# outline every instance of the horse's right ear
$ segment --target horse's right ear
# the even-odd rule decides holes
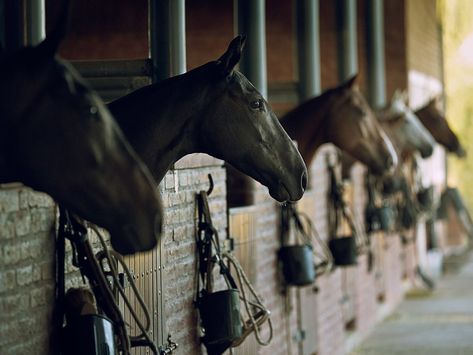
[[[47,58],[53,58],[57,51],[61,41],[65,35],[67,28],[70,9],[70,0],[65,0],[53,30],[36,48],[38,52],[42,57]]]
[[[233,70],[236,65],[239,61],[241,57],[242,50],[244,46],[247,37],[243,35],[239,35],[231,41],[226,52],[217,60],[217,65],[224,76],[228,76]]]

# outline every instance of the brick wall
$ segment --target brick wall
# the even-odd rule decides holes
[[[53,202],[47,195],[34,192],[28,188],[24,187],[19,184],[12,185],[0,188],[0,354],[47,354],[49,347],[49,329],[52,316],[55,278],[54,264],[55,252],[55,238],[52,232],[55,221],[55,208]]]

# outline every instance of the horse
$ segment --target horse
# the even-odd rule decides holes
[[[466,156],[466,152],[460,143],[458,138],[449,126],[445,116],[439,109],[439,98],[434,98],[422,107],[415,111],[416,115],[438,143],[445,147],[448,152],[455,153],[458,157],[462,158]]]
[[[162,205],[152,176],[125,139],[121,131],[106,107],[95,92],[91,91],[79,75],[66,61],[56,58],[55,54],[65,32],[68,4],[63,9],[59,21],[50,35],[37,46],[23,48],[16,51],[2,54],[0,60],[0,183],[21,182],[35,189],[49,194],[59,203],[81,217],[106,228],[111,233],[111,243],[114,249],[123,254],[129,254],[154,248],[162,228]]]
[[[402,162],[409,158],[414,152],[418,151],[423,159],[430,156],[433,152],[435,140],[411,109],[406,104],[406,94],[396,91],[389,103],[383,108],[375,112],[377,120],[392,142],[397,155]],[[347,154],[342,154],[342,174],[344,178],[348,178],[351,167],[355,162],[354,158]],[[399,169],[402,164],[398,164]]]
[[[432,155],[435,144],[435,140],[416,115],[406,104],[407,97],[407,93],[396,91],[393,96],[389,104],[384,109],[377,111],[377,116],[382,126],[394,144],[400,158],[404,159],[415,152],[419,152],[422,158],[426,158]]]
[[[307,169],[295,145],[283,129],[268,103],[244,75],[235,69],[241,55],[245,41],[245,36],[237,36],[230,43],[224,54],[218,59],[198,67],[188,72],[139,89],[110,103],[108,107],[115,117],[129,141],[150,169],[155,179],[159,182],[174,162],[190,153],[206,153],[229,163],[239,170],[257,180],[268,187],[270,195],[278,201],[294,201],[302,198],[307,182]]]
[[[374,114],[356,85],[357,75],[351,78],[337,87],[329,89],[322,94],[299,105],[281,118],[282,125],[291,137],[297,141],[300,152],[306,164],[310,164],[318,148],[325,143],[332,143],[346,153],[367,165],[375,174],[381,174],[390,169],[397,164],[397,156],[390,141],[381,128]]]

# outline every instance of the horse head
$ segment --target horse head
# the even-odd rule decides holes
[[[207,111],[199,132],[206,138],[202,148],[204,152],[225,160],[237,169],[250,176],[269,188],[270,195],[278,201],[294,201],[301,198],[307,185],[307,169],[295,145],[284,130],[268,103],[258,91],[243,74],[234,69],[239,61],[245,40],[243,36],[237,36],[230,44],[226,52],[216,61],[212,63],[210,69],[215,79],[214,85],[215,97]]]
[[[382,174],[394,167],[397,163],[397,156],[391,142],[379,124],[374,113],[366,101],[356,84],[357,75],[356,75],[341,85],[331,90],[330,96],[333,103],[327,113],[330,116],[327,122],[326,132],[327,136],[327,141],[332,143],[357,160],[364,164],[375,174]]]
[[[454,153],[459,157],[466,157],[466,152],[460,143],[458,138],[451,129],[444,114],[439,109],[439,98],[435,98],[431,100],[424,106],[415,112],[415,113],[423,124],[439,144],[443,145],[448,151]]]
[[[405,157],[417,150],[421,154],[422,158],[427,158],[432,154],[435,143],[434,139],[427,129],[423,125],[411,109],[407,106],[406,101],[407,98],[406,93],[402,93],[396,91],[390,103],[387,107],[381,110],[377,115],[383,127],[394,142],[401,156]]]
[[[29,47],[0,56],[0,129],[2,154],[10,171],[9,175],[13,181],[20,181],[38,190],[48,193],[61,204],[83,218],[110,230],[112,246],[121,253],[126,254],[149,249],[155,246],[161,230],[162,220],[162,208],[155,184],[150,174],[127,143],[111,115],[96,93],[90,90],[70,65],[54,56],[64,32],[65,21],[61,20],[51,35],[36,47]]]

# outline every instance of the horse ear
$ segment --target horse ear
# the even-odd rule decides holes
[[[352,89],[357,83],[358,73],[357,73],[354,75],[342,84],[342,87],[346,89]]]
[[[244,46],[246,39],[246,35],[239,35],[231,41],[226,52],[217,60],[217,64],[221,71],[225,76],[229,75],[239,61],[241,57],[242,50]]]
[[[70,0],[65,0],[53,30],[36,48],[37,50],[43,57],[50,58],[54,57],[54,56],[57,51],[61,41],[65,35],[67,28],[70,9]]]

